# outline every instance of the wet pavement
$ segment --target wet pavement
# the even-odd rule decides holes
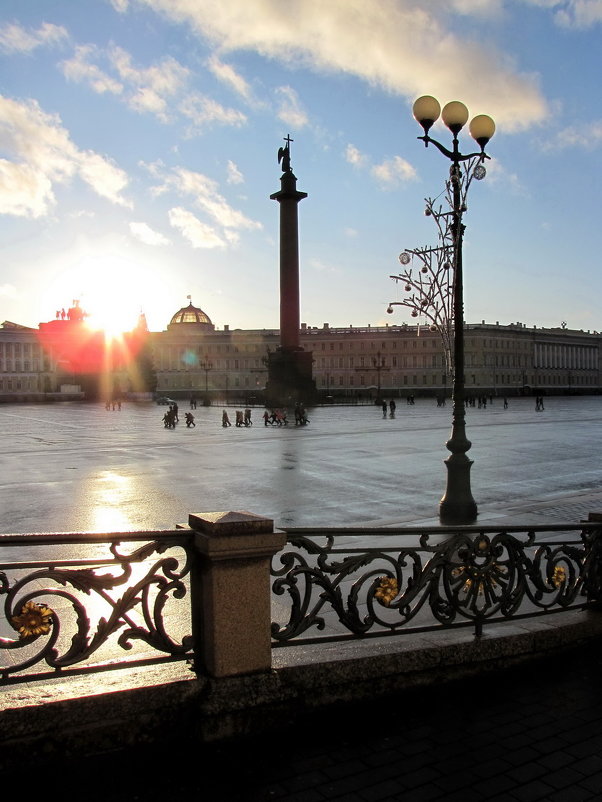
[[[47,767],[42,754],[30,753],[23,762],[30,767],[26,778],[23,766],[0,776],[7,784],[19,775],[29,794],[47,794],[54,783],[65,798],[84,795],[89,802],[153,802],[173,798],[209,802],[322,802],[329,799],[344,802],[536,802],[582,802],[602,799],[602,645],[595,644],[566,654],[479,677],[410,691],[375,702],[350,704],[293,720],[286,728],[266,735],[201,746],[173,732],[163,746],[146,746],[64,762],[57,758]]]
[[[197,408],[194,429],[180,422],[175,430],[165,429],[160,420],[166,408],[151,404],[124,404],[121,411],[108,411],[100,404],[0,405],[0,431],[3,445],[0,472],[1,532],[134,530],[171,527],[187,520],[190,512],[240,509],[274,518],[276,526],[430,523],[436,520],[439,500],[446,487],[445,444],[450,432],[451,404],[439,409],[432,399],[418,399],[413,407],[398,402],[396,419],[384,418],[377,406],[323,407],[310,410],[308,426],[264,426],[260,407],[253,410],[254,426],[221,428],[221,407]],[[533,399],[511,399],[506,411],[499,399],[485,409],[468,409],[467,434],[472,443],[472,491],[479,508],[479,522],[492,523],[509,514],[521,518],[545,515],[550,520],[577,520],[587,515],[602,489],[602,463],[598,457],[602,436],[602,397],[549,397],[544,412],[535,412]]]
[[[62,795],[85,793],[87,800],[158,800],[175,796],[214,802],[277,800],[288,802],[421,800],[512,802],[594,800],[602,798],[602,646],[595,644],[518,668],[396,695],[377,702],[350,704],[292,720],[282,732],[200,747],[170,734],[168,743],[54,764],[25,778],[28,790],[47,793],[51,783],[59,781]],[[420,399],[412,409],[398,404],[396,419],[384,419],[376,407],[335,407],[312,410],[308,427],[264,427],[257,408],[253,428],[222,430],[221,408],[197,409],[197,428],[164,430],[161,407],[125,405],[121,412],[80,404],[0,406],[2,532],[170,528],[193,511],[244,509],[274,517],[276,525],[432,523],[445,482],[445,449],[451,410]],[[508,411],[499,402],[485,410],[468,410],[468,436],[473,442],[473,490],[482,523],[577,520],[602,507],[602,465],[598,455],[602,432],[602,398],[548,398],[544,413],[535,413],[531,399],[511,400]]]

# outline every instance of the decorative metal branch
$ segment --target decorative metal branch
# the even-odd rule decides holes
[[[445,211],[443,205],[435,206],[437,199],[426,198],[425,215],[432,218],[437,228],[437,247],[406,248],[398,257],[405,269],[397,275],[389,276],[396,282],[402,282],[407,295],[402,301],[391,301],[386,311],[391,314],[395,305],[403,306],[410,310],[412,317],[426,320],[431,331],[437,331],[441,339],[445,358],[445,368],[448,375],[453,375],[453,332],[454,328],[453,303],[453,284],[455,272],[454,255],[456,251],[455,239],[460,236],[463,229],[461,225],[454,226],[453,215],[453,201],[454,183],[459,182],[461,202],[461,214],[467,211],[466,200],[469,188],[473,178],[480,180],[485,177],[486,171],[479,156],[475,155],[457,168],[452,164],[449,179],[446,183],[445,196],[446,204],[449,210]],[[417,259],[417,267],[409,266],[414,264]]]

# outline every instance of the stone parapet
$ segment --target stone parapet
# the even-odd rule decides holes
[[[396,637],[376,642],[372,639],[274,650],[273,670],[237,676],[211,677],[196,676],[180,664],[146,668],[133,672],[126,669],[102,677],[102,685],[97,674],[40,686],[4,688],[0,703],[0,772],[22,764],[25,757],[35,753],[38,767],[58,757],[76,757],[149,744],[171,746],[183,740],[205,743],[280,729],[303,716],[348,703],[381,699],[416,689],[490,673],[530,662],[552,660],[568,650],[585,646],[602,635],[602,614],[576,611],[541,618],[493,625],[481,639],[475,639],[467,629],[430,632],[417,637]]]

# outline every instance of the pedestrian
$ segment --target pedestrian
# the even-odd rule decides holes
[[[389,403],[390,414],[390,418],[394,418],[395,416],[396,405],[394,400],[392,398]]]
[[[224,408],[222,416],[222,424],[223,428],[231,426],[231,422],[230,421],[226,410]]]
[[[187,428],[194,427],[196,426],[194,416],[192,413],[186,411],[185,416],[185,420]]]
[[[503,402],[503,407],[504,409],[508,409],[508,401],[507,397],[504,397]]]
[[[382,406],[383,418],[386,418],[387,414],[387,404],[386,400],[383,400],[382,402]]]
[[[244,425],[246,426],[250,426],[252,425],[251,416],[251,409],[247,407],[244,411]]]
[[[264,424],[267,428],[267,426],[270,421],[270,415],[267,409],[265,409],[263,416],[264,422]]]

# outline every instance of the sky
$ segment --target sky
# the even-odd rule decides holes
[[[269,196],[281,188],[277,152],[290,134],[291,161],[299,190],[309,195],[299,205],[301,320],[309,326],[370,326],[416,322],[402,306],[387,316],[389,302],[403,299],[403,289],[389,278],[401,269],[397,256],[405,249],[437,244],[434,222],[424,215],[425,200],[443,193],[450,163],[434,147],[424,148],[411,106],[421,94],[465,102],[472,115],[488,113],[496,122],[485,179],[471,184],[464,224],[465,320],[602,330],[600,252],[593,235],[600,224],[602,108],[599,104],[602,63],[602,0],[52,0],[1,0],[0,15],[0,319],[34,327],[77,299],[95,319],[131,328],[142,311],[151,330],[164,330],[172,315],[191,300],[220,328],[279,328],[279,208]],[[438,122],[430,134],[449,147],[451,133]],[[459,136],[463,153],[475,150],[467,130]]]

